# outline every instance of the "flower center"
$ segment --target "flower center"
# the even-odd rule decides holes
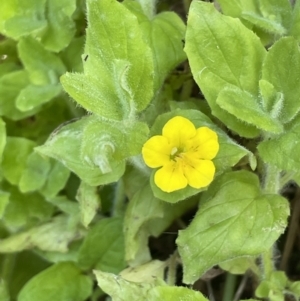
[[[181,157],[181,155],[183,151],[181,148],[173,147],[170,154],[170,159],[174,161],[176,161],[176,158]]]

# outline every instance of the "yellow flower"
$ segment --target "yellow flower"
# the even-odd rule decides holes
[[[197,189],[208,186],[213,180],[215,172],[215,168],[214,164],[211,160],[217,155],[219,148],[217,133],[207,127],[195,128],[194,124],[186,118],[180,116],[176,116],[168,121],[163,128],[162,135],[157,135],[150,138],[143,146],[142,153],[145,163],[152,168],[159,168],[156,172],[154,178],[155,184],[162,190],[166,192],[170,192],[185,188],[188,185]]]

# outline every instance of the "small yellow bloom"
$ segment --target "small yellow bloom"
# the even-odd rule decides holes
[[[152,168],[159,168],[156,172],[154,178],[155,184],[162,190],[166,192],[170,192],[185,188],[188,185],[197,189],[208,186],[213,180],[215,172],[215,168],[214,164],[211,160],[217,155],[219,148],[218,138],[216,132],[206,127],[195,128],[194,124],[186,118],[180,116],[176,116],[168,121],[163,128],[162,135],[157,135],[150,138],[144,145],[142,149],[142,153],[145,163]]]

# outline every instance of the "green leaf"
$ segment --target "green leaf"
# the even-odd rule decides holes
[[[270,49],[264,61],[262,72],[262,78],[272,84],[277,92],[283,93],[283,105],[280,113],[278,117],[282,122],[286,123],[292,120],[300,110],[299,94],[300,90],[298,79],[300,76],[300,53],[297,41],[292,37],[284,37],[275,43]]]
[[[19,70],[21,71],[16,71],[9,73],[5,75],[0,78],[0,116],[5,116],[13,120],[17,120],[25,118],[25,117],[33,115],[37,110],[35,109],[31,111],[22,112],[17,109],[15,105],[16,100],[21,90],[25,88],[29,84],[28,73],[24,70]]]
[[[84,129],[81,150],[81,156],[82,160],[87,162],[92,167],[98,166],[101,169],[106,169],[110,170],[109,163],[108,161],[120,161],[132,156],[140,154],[142,147],[146,140],[149,132],[148,126],[144,123],[140,122],[116,122],[112,123],[97,118],[91,119],[91,121]],[[108,166],[104,167],[106,163]]]
[[[185,202],[181,202],[176,204],[169,204],[154,197],[149,185],[146,185],[138,191],[130,201],[125,213],[124,226],[125,242],[126,260],[134,264],[135,265],[147,262],[151,259],[150,252],[148,246],[148,239],[150,236],[157,237],[171,225],[173,221],[193,207],[198,203],[198,199],[191,199]]]
[[[76,8],[76,0],[48,0],[46,6],[45,12],[45,16],[47,20],[47,26],[42,35],[41,42],[47,50],[58,52],[68,46],[72,39],[75,33],[75,25],[72,19],[72,15]]]
[[[34,152],[28,156],[25,169],[24,169],[20,179],[19,186],[21,192],[26,192],[38,190],[40,188],[44,185],[47,179],[48,175],[51,165],[48,158],[44,158],[42,157],[38,154]]]
[[[216,172],[220,173],[238,163],[241,158],[248,155],[251,165],[255,170],[256,164],[253,154],[233,141],[230,137],[219,128],[205,115],[201,112],[197,110],[177,110],[159,115],[153,125],[150,132],[150,137],[156,135],[161,135],[163,126],[165,125],[167,121],[176,116],[182,116],[192,121],[196,128],[206,126],[217,132],[220,146],[217,156],[212,160],[216,167]],[[199,189],[195,189],[189,186],[183,189],[169,193],[164,192],[155,185],[154,180],[154,175],[155,171],[153,171],[150,180],[151,186],[155,197],[156,197],[167,202],[174,203],[187,198],[200,192],[207,188]]]
[[[300,2],[298,1],[296,1],[292,14],[291,23],[288,34],[289,36],[293,36],[299,43],[300,37]]]
[[[3,156],[2,169],[3,175],[11,184],[18,185],[21,179],[23,172],[26,167],[27,160],[33,149],[35,145],[33,141],[23,138],[11,137],[7,137],[7,141],[6,145],[4,149]]]
[[[88,270],[94,268],[107,272],[119,273],[126,265],[124,258],[124,247],[123,224],[123,220],[119,218],[107,218],[100,221],[90,228],[79,250],[78,261],[79,266]]]
[[[61,91],[62,90],[61,85],[57,84],[55,85],[45,85],[41,86],[35,85],[28,85],[26,88],[22,89],[16,100],[16,108],[23,112],[29,111],[34,109],[49,101],[58,95]]]
[[[96,1],[92,0],[87,3],[88,15],[87,13],[88,23],[87,36],[85,50],[87,57],[84,63],[84,74],[76,74],[68,73],[60,78],[65,89],[76,101],[86,109],[100,116],[115,120],[120,120],[128,118],[137,112],[145,109],[153,97],[153,62],[151,50],[142,39],[141,30],[136,17],[127,8],[117,1],[113,0],[108,0]],[[126,45],[126,47],[120,47],[120,45]]]
[[[258,28],[269,33],[278,35],[282,35],[286,32],[290,25],[291,15],[291,6],[289,1],[283,0],[269,0],[262,3],[256,0],[245,1],[239,0],[230,1],[222,0],[217,1],[220,5],[223,12],[227,15],[244,19],[251,23]]]
[[[105,292],[110,295],[113,301],[136,301],[147,300],[149,293],[150,289],[154,286],[154,284],[144,283],[140,283],[132,282],[125,280],[121,277],[116,275],[99,271],[94,271],[99,287]]]
[[[257,266],[255,262],[256,258],[257,257],[246,256],[248,257],[240,257],[229,260],[219,263],[219,267],[226,271],[231,272],[229,273],[234,274],[242,275],[244,274],[250,269],[255,272],[258,276],[259,275],[259,271]]]
[[[58,263],[45,270],[34,277],[24,286],[19,295],[17,301],[50,301],[54,300],[61,301],[84,301],[92,294],[92,281],[87,275],[82,275],[79,269],[72,263],[65,262],[63,263]]]
[[[282,35],[286,34],[287,30],[280,22],[280,20],[276,20],[276,16],[274,15],[265,16],[255,12],[249,11],[243,11],[241,17],[266,32],[271,33],[275,35]]]
[[[289,288],[298,298],[300,295],[300,281],[294,281],[296,282],[292,282],[292,283],[289,287]]]
[[[186,35],[186,44],[185,48],[190,64],[193,75],[196,81],[208,102],[212,110],[212,114],[216,116],[232,130],[243,136],[251,138],[257,136],[259,132],[255,127],[245,124],[230,114],[220,108],[216,101],[219,92],[227,86],[234,86],[251,94],[255,97],[258,96],[258,83],[260,75],[261,66],[266,52],[258,37],[252,31],[248,29],[237,19],[221,15],[212,4],[198,1],[194,1],[191,5],[188,18],[188,25]]]
[[[129,267],[124,270],[120,273],[119,274],[123,279],[134,282],[147,283],[151,283],[157,278],[163,279],[164,277],[165,270],[167,266],[167,262],[165,260],[165,262],[158,260],[153,260],[141,265],[140,265],[136,267]]]
[[[5,0],[0,2],[0,30],[3,34],[11,37],[17,39],[22,36],[32,33],[36,34],[40,32],[45,28],[47,24],[45,19],[43,18],[46,0],[37,1],[35,0],[31,0],[24,2],[11,1],[9,0]]]
[[[69,215],[76,220],[79,216],[80,212],[79,208],[78,203],[70,200],[65,196],[58,196],[51,198],[47,199],[47,201],[55,206],[61,211],[66,214]]]
[[[77,192],[77,194],[76,198],[78,201],[80,205],[81,221],[84,226],[87,227],[91,222],[95,216],[101,204],[101,202],[97,187],[94,187],[87,184],[83,182],[82,181]]]
[[[5,239],[1,239],[0,253],[6,253],[19,252],[28,249],[37,248],[41,250],[47,251],[66,252],[68,251],[68,246],[73,240],[80,239],[83,235],[79,229],[70,223],[69,217],[61,216],[55,218],[50,222],[40,226],[34,227],[28,230],[12,235]]]
[[[268,140],[262,142],[257,146],[259,153],[260,157],[267,163],[274,165],[281,170],[295,171],[299,171],[300,165],[300,159],[298,155],[300,150],[300,146],[298,142],[300,138],[300,123],[298,117],[292,125],[291,123],[288,129],[287,127],[287,132]]]
[[[42,195],[43,195],[47,198],[52,198],[56,196],[60,190],[62,190],[65,186],[68,179],[70,175],[70,171],[62,164],[60,162],[56,161],[53,160],[51,169],[49,173],[48,172],[47,180],[45,184],[41,189],[40,191]]]
[[[186,230],[180,231],[177,241],[179,252],[182,258],[184,270],[184,283],[193,283],[206,271],[213,266],[221,262],[238,257],[245,256],[255,256],[269,249],[283,232],[287,224],[287,219],[289,212],[289,207],[286,199],[278,195],[266,194],[261,193],[259,185],[259,181],[256,175],[247,171],[240,171],[227,173],[217,178],[203,195],[201,199],[201,206],[196,216]]]
[[[254,97],[249,93],[239,89],[235,87],[226,87],[220,92],[216,101],[219,106],[242,121],[257,127],[257,128],[267,132],[276,133],[282,133],[283,129],[282,125],[274,118],[264,111],[260,105],[258,97]]]
[[[173,12],[164,12],[157,14],[151,18],[148,18],[144,13],[139,3],[132,1],[124,1],[123,3],[131,12],[135,14],[139,21],[142,31],[143,37],[147,44],[151,47],[153,55],[155,79],[154,80],[154,92],[160,89],[166,77],[175,67],[186,59],[186,56],[183,50],[183,43],[185,31],[186,30],[185,25],[180,17]]]
[[[49,220],[53,213],[53,206],[45,201],[39,193],[22,194],[16,187],[10,186],[7,184],[3,187],[10,195],[9,203],[7,204],[3,218],[3,223],[11,232],[15,232],[22,228],[26,228],[27,225],[32,225],[37,223],[41,221]]]
[[[28,72],[31,83],[35,85],[54,85],[59,83],[59,78],[61,74],[65,73],[66,69],[59,57],[52,53],[48,51],[36,40],[30,37],[26,37],[21,39],[18,44],[18,50],[20,58],[25,68]]]
[[[276,118],[278,118],[284,105],[284,95],[281,93],[276,91],[275,87],[270,83],[267,81],[263,79],[259,81],[259,85],[261,96],[261,104],[264,110],[269,113],[271,117]]]
[[[82,61],[82,49],[84,49],[85,37],[86,36],[80,36],[82,37],[73,38],[71,42],[68,47],[63,50],[60,54],[60,58],[61,57],[63,62],[67,68],[67,70],[71,70],[74,72],[82,72],[83,70],[83,62],[86,56],[84,56]]]
[[[184,300],[203,301],[208,301],[208,299],[203,296],[200,292],[189,289],[185,287],[165,286],[158,286],[151,289],[149,295],[148,300],[151,301],[161,300],[168,301],[179,301]]]
[[[13,260],[13,268],[11,271],[11,276],[10,276],[13,281],[10,281],[8,284],[9,291],[11,296],[11,300],[17,300],[17,296],[20,291],[25,284],[33,277],[45,269],[49,267],[50,264],[44,260],[38,255],[34,252],[28,251],[24,251],[16,254],[11,254],[3,255],[8,259]]]
[[[67,124],[60,127],[55,131],[51,135],[44,145],[35,148],[36,151],[44,155],[54,158],[64,164],[68,168],[79,176],[83,181],[92,186],[97,186],[102,184],[106,184],[117,181],[121,177],[125,170],[125,163],[122,161],[102,161],[104,165],[104,172],[97,166],[91,166],[87,161],[83,161],[84,155],[81,150],[82,144],[82,140],[84,128],[88,125],[91,120],[94,120],[92,116],[88,116],[78,120],[74,120]],[[105,169],[108,165],[110,169]],[[101,156],[102,160],[103,156]]]

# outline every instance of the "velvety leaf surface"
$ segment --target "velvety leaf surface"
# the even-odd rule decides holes
[[[100,162],[107,165],[101,168],[105,170],[102,173],[99,167],[95,165],[91,167],[88,162],[81,159],[84,155],[81,151],[81,141],[84,129],[93,117],[85,117],[83,118],[72,122],[57,129],[42,146],[35,148],[41,154],[54,158],[64,164],[68,168],[79,176],[83,181],[92,186],[96,186],[101,184],[105,184],[113,182],[119,179],[124,172],[125,168],[125,162],[118,162],[114,161],[110,162],[104,160],[105,158],[99,156],[99,160],[103,160]],[[108,165],[110,169],[106,169]]]
[[[237,19],[222,15],[214,8],[213,4],[198,1],[194,1],[191,5],[188,18],[188,23],[185,48],[190,64],[193,75],[210,106],[213,114],[226,124],[228,127],[242,136],[249,137],[253,137],[258,135],[257,129],[253,126],[245,124],[221,109],[216,102],[219,92],[227,86],[235,86],[255,96],[258,96],[258,84],[261,66],[266,52],[258,37],[253,32],[248,29]]]
[[[227,173],[217,178],[203,195],[201,199],[199,211],[187,229],[180,231],[177,241],[179,252],[182,258],[184,270],[184,283],[193,283],[206,271],[211,267],[223,261],[242,256],[252,256],[257,255],[269,249],[286,227],[289,208],[287,201],[279,195],[263,194],[260,190],[257,176],[247,171],[240,171]]]
[[[264,61],[262,72],[262,78],[272,84],[277,92],[283,93],[283,105],[278,118],[285,123],[292,120],[300,110],[300,104],[299,97],[300,89],[299,85],[300,75],[300,52],[297,41],[292,37],[284,37],[277,41],[270,49]]]
[[[234,87],[235,88],[224,88],[219,94],[217,100],[217,104],[222,108],[239,119],[258,128],[267,132],[276,133],[280,133],[283,131],[283,127],[277,119],[273,118],[266,112],[264,112],[263,108],[260,106],[259,99],[254,97],[250,94]]]
[[[300,167],[300,160],[299,155],[300,147],[299,143],[300,135],[300,120],[298,116],[291,125],[287,127],[286,132],[271,139],[266,140],[262,142],[258,145],[258,150],[261,157],[264,161],[277,167],[282,170],[298,171]]]
[[[63,263],[59,263],[52,266],[35,276],[24,286],[19,295],[17,301],[51,301],[55,300],[60,301],[84,301],[89,297],[92,291],[92,281],[87,275],[82,275],[80,270],[72,263],[65,262]]]
[[[110,122],[95,118],[94,119],[90,118],[92,122],[91,122],[84,128],[81,149],[81,156],[83,161],[85,161],[93,167],[95,166],[99,166],[99,168],[110,168],[105,166],[105,160],[113,162],[123,160],[127,158],[141,153],[142,146],[146,140],[149,132],[148,126],[142,122],[129,121],[119,122]],[[106,165],[110,165],[108,161]]]
[[[87,37],[85,51],[87,58],[84,63],[84,74],[76,74],[68,73],[61,78],[62,83],[66,91],[81,105],[86,109],[104,117],[116,120],[126,119],[137,111],[144,109],[149,103],[153,96],[153,61],[151,51],[142,38],[141,31],[136,17],[127,8],[117,1],[111,0],[98,1],[92,0],[87,3],[88,22]],[[120,45],[126,45],[126,47],[120,47]]]

